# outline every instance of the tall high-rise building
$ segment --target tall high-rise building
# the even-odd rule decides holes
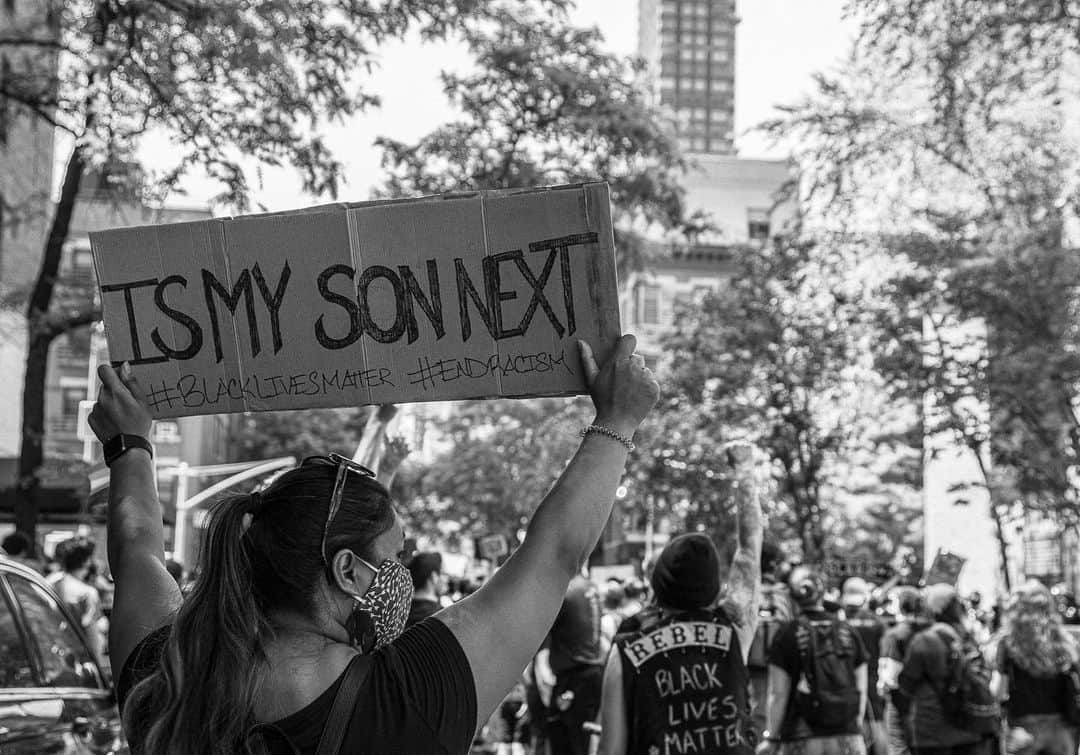
[[[736,15],[735,0],[639,0],[639,54],[648,62],[652,90],[660,105],[668,107],[674,112],[679,146],[686,152],[712,154],[732,154],[734,138],[734,64]]]

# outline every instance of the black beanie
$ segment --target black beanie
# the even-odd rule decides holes
[[[720,590],[720,559],[718,550],[709,537],[701,533],[691,533],[677,536],[669,542],[657,559],[651,579],[651,583],[658,603],[663,606],[676,609],[689,610],[707,606],[715,600]]]

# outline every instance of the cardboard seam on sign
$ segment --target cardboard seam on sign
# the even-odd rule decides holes
[[[226,288],[231,291],[234,284],[230,255],[232,223],[237,221],[233,218],[228,224],[222,223],[222,233],[224,241],[220,254],[224,272]],[[237,323],[238,317],[229,317],[237,363],[236,370],[241,386],[243,383],[243,372],[244,368],[240,340]],[[219,371],[219,379],[224,380],[228,384],[228,377],[227,361],[221,360]],[[249,410],[248,398],[242,397],[241,402],[245,412]]]
[[[158,281],[165,278],[164,255],[162,251],[161,236],[160,230],[156,230],[153,235],[153,239],[158,270]],[[178,345],[175,328],[175,322],[170,321],[170,326],[171,342],[174,346]],[[173,373],[178,381],[181,373],[180,363],[175,362],[170,366],[174,367]]]
[[[478,195],[480,208],[482,237],[484,246],[484,256],[485,258],[491,254],[488,233],[486,198],[484,194],[480,193]],[[497,395],[503,395],[503,385],[502,372],[501,370],[496,373],[496,389]],[[492,339],[495,352],[500,362],[502,357],[502,349],[500,343]],[[490,313],[493,318],[495,313]]]
[[[358,208],[351,208],[345,211],[350,257],[354,273],[352,280],[352,292],[357,295],[357,286],[358,276],[362,275],[363,267],[363,259],[360,240],[360,229]],[[368,348],[368,340],[361,336],[359,340],[364,370],[370,369],[370,359]],[[371,405],[373,402],[372,389],[369,383],[366,387],[367,398],[366,405]]]

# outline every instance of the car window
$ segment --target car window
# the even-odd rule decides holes
[[[56,599],[38,584],[17,575],[8,575],[9,582],[23,613],[32,642],[36,645],[42,661],[45,686],[64,687],[100,687],[101,683],[97,668],[88,651],[84,642],[63,613]]]
[[[0,593],[0,688],[28,687],[35,686],[31,664],[7,600]]]

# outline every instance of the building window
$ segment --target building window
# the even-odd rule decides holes
[[[182,438],[179,423],[175,421],[169,421],[159,420],[154,423],[153,436],[153,443],[158,444],[179,444]]]
[[[59,343],[57,355],[62,361],[73,362],[84,365],[89,359],[91,344],[91,327],[80,327],[70,331],[63,336]]]
[[[77,429],[80,403],[88,398],[87,393],[87,378],[61,377],[59,388],[59,411],[49,423],[49,430],[65,434],[74,434]]]
[[[751,240],[763,241],[768,239],[770,230],[769,223],[769,213],[767,209],[751,208],[748,211],[748,235]]]
[[[85,274],[93,270],[93,260],[91,248],[81,247],[74,247],[71,252],[70,261],[70,269],[75,274]]]
[[[646,325],[660,325],[660,287],[652,285],[644,285],[639,289],[640,301],[640,323]]]

